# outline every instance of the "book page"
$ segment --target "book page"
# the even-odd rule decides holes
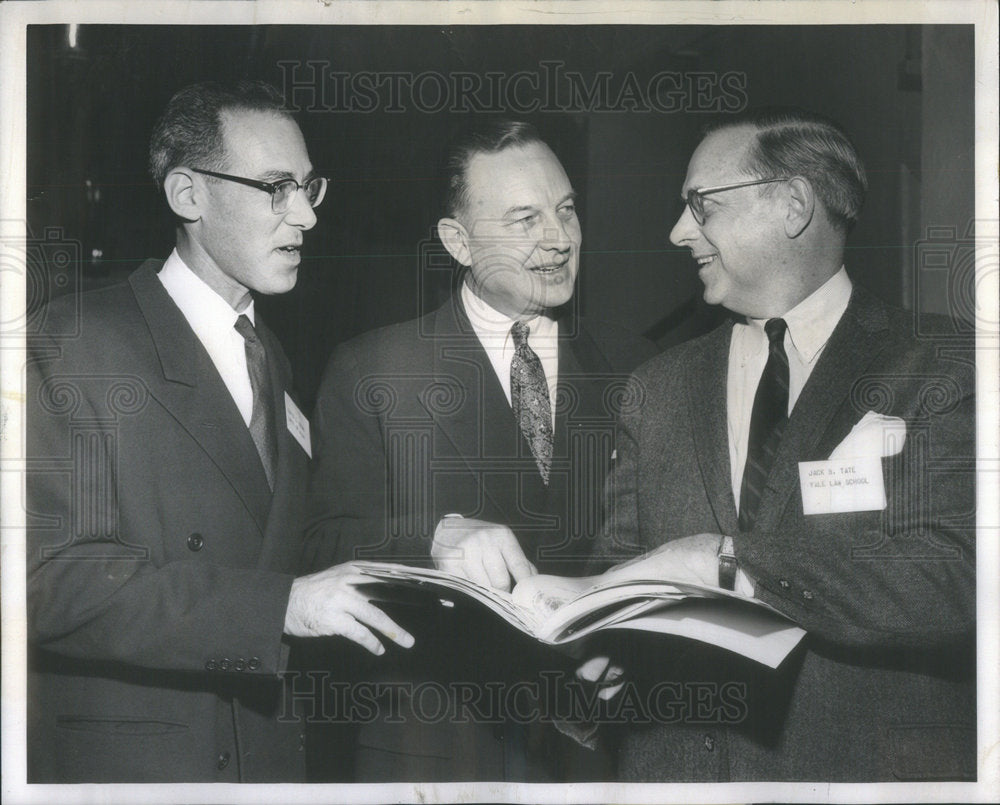
[[[661,608],[656,611],[604,625],[605,629],[628,629],[680,636],[712,644],[747,657],[775,669],[795,647],[807,632],[785,618],[774,615],[761,608],[742,606],[715,600],[689,598],[675,605]]]

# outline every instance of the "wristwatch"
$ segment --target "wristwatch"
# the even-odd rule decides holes
[[[723,536],[718,549],[718,586],[723,589],[734,590],[737,572],[737,563],[733,538],[729,536]]]

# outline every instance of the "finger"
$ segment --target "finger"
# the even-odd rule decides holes
[[[507,564],[504,559],[504,555],[494,545],[489,550],[485,551],[482,558],[482,563],[489,580],[490,587],[501,590],[509,591],[511,586],[510,581],[510,575]]]
[[[600,699],[607,701],[614,697],[624,686],[624,682],[611,687],[604,687],[599,690],[597,694]]]
[[[461,575],[473,582],[482,586],[489,587],[493,586],[491,579],[487,570],[484,566],[481,557],[477,554],[475,558],[469,558],[462,564]]]
[[[385,654],[385,648],[375,635],[367,628],[352,617],[345,614],[343,620],[338,627],[332,630],[332,634],[338,634],[366,649],[377,657]]]
[[[598,656],[589,660],[578,667],[576,671],[577,678],[590,682],[596,683],[599,682],[610,665],[610,659],[605,656]]]
[[[414,637],[394,621],[381,609],[366,601],[361,600],[349,610],[356,620],[361,624],[376,630],[404,648],[411,648],[415,642]]]
[[[500,542],[500,551],[507,569],[516,582],[533,575],[537,575],[537,568],[528,560],[516,538],[512,533],[508,531],[507,538]]]

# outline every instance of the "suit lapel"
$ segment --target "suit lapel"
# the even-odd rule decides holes
[[[469,472],[478,478],[491,469],[488,465],[499,466],[501,462],[516,459],[519,445],[515,439],[520,437],[511,409],[494,370],[456,295],[433,315],[430,325],[433,348],[432,374],[436,381],[455,385],[455,391],[462,399],[462,403],[453,409],[436,405],[422,394],[419,401],[435,424],[450,453],[465,464]],[[480,484],[483,493],[496,510],[507,512],[507,507],[490,492],[490,484]]]
[[[848,307],[834,331],[798,399],[785,429],[770,478],[761,498],[756,527],[765,531],[773,529],[799,485],[798,461],[826,459],[818,453],[822,438],[831,425],[837,412],[849,397],[854,384],[885,346],[884,332],[889,328],[882,304],[862,289],[856,287]]]
[[[203,449],[237,493],[263,533],[265,528],[271,494],[252,439],[239,411],[209,356],[155,275],[160,263],[148,261],[128,279],[146,323],[162,369],[162,378],[150,378],[150,392]]]
[[[727,379],[732,323],[727,322],[708,335],[690,355],[683,369],[687,377],[689,426],[693,437],[700,473],[721,534],[734,534],[738,530],[736,505],[732,490],[730,462],[727,405]]]
[[[570,432],[583,424],[610,417],[604,392],[611,380],[612,368],[593,340],[572,317],[567,316],[559,320],[558,384],[559,388],[556,413],[554,453],[557,458],[565,458],[568,454]]]

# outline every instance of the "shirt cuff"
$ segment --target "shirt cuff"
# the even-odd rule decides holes
[[[753,598],[755,593],[755,584],[745,572],[742,568],[738,568],[735,583],[735,592],[741,595],[748,597]]]

